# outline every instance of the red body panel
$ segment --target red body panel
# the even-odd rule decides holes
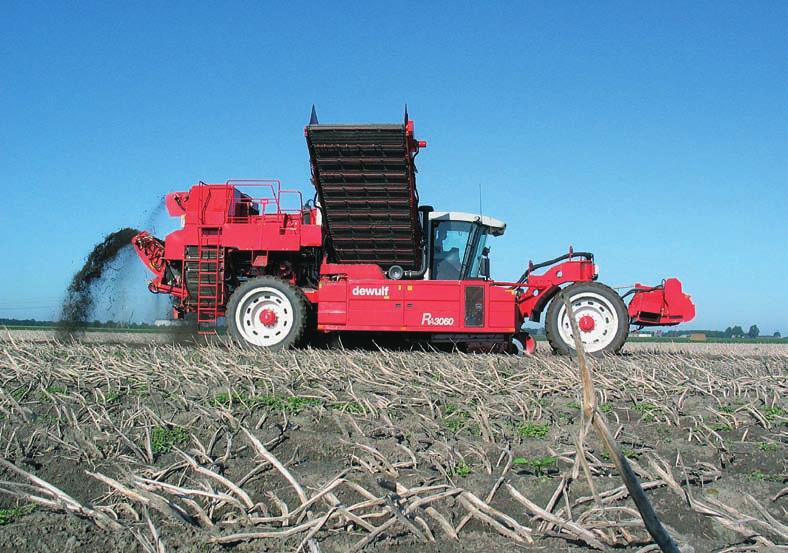
[[[297,252],[306,247],[320,247],[324,238],[320,224],[304,223],[301,209],[286,211],[277,203],[280,194],[287,191],[277,190],[273,197],[251,198],[241,194],[233,184],[218,185],[194,185],[188,193],[169,194],[165,199],[169,213],[178,213],[184,216],[184,227],[168,235],[165,245],[165,259],[183,260],[185,246],[199,244],[200,232],[207,227],[220,228],[222,247],[248,251]],[[317,215],[313,213],[309,221],[314,221]],[[254,207],[257,213],[252,212],[249,207]]]
[[[449,333],[481,333],[514,334],[516,325],[516,316],[513,290],[498,286],[490,281],[475,280],[463,281],[431,281],[427,280],[399,281],[384,279],[343,278],[336,280],[322,280],[318,295],[318,329],[324,331],[344,330],[367,331],[391,331]],[[467,303],[471,303],[470,309],[481,311],[480,324],[470,324],[466,317]],[[483,298],[466,299],[467,287],[477,287],[483,291]]]
[[[689,295],[683,293],[681,282],[675,278],[665,279],[663,286],[652,288],[638,284],[634,285],[636,292],[628,308],[632,323],[644,326],[673,325],[692,320],[695,315],[695,307]]]
[[[292,216],[268,216],[254,217],[249,223],[229,223],[222,225],[222,247],[248,251],[297,252],[304,247],[320,247],[322,243],[322,232],[319,225],[301,223],[299,218]],[[197,244],[200,230],[199,225],[187,223],[183,229],[175,231],[168,236],[165,245],[165,258],[175,260],[183,259],[185,246]]]

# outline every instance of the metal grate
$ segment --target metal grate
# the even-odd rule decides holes
[[[329,254],[333,262],[375,263],[385,266],[396,264],[415,269],[420,263],[421,230],[418,215],[418,202],[415,183],[415,169],[406,125],[317,125],[307,125],[306,134],[312,166],[313,179],[324,214],[324,224],[329,241]]]

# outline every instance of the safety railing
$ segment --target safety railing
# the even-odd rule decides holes
[[[303,208],[303,196],[299,190],[289,189],[282,189],[280,180],[274,179],[235,179],[226,181],[226,185],[234,186],[237,192],[233,197],[227,210],[227,223],[248,223],[255,217],[260,217],[268,215],[301,215]],[[262,194],[248,189],[264,190]]]

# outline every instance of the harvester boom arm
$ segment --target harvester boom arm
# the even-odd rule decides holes
[[[539,322],[541,313],[565,284],[594,281],[597,277],[598,271],[593,254],[586,252],[573,252],[570,247],[569,253],[538,264],[529,263],[529,267],[516,283],[496,282],[497,285],[509,286],[517,290],[516,304],[521,317]],[[695,315],[695,307],[690,296],[683,292],[681,282],[676,278],[668,278],[659,285],[652,287],[637,283],[624,297],[634,295],[627,308],[630,318],[630,324],[642,326],[669,326],[692,320]],[[544,274],[534,274],[534,270],[550,267]]]

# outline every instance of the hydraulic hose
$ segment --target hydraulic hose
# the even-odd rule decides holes
[[[664,280],[662,284],[648,288],[633,288],[621,296],[623,300],[630,295],[640,293],[651,292],[657,290],[664,289]]]
[[[570,254],[568,253],[553,259],[530,266],[520,277],[517,282],[520,283],[525,282],[531,271],[552,265],[561,261],[575,257],[579,257],[584,258],[590,261],[593,261],[594,257],[592,253],[588,252],[574,252]]]

